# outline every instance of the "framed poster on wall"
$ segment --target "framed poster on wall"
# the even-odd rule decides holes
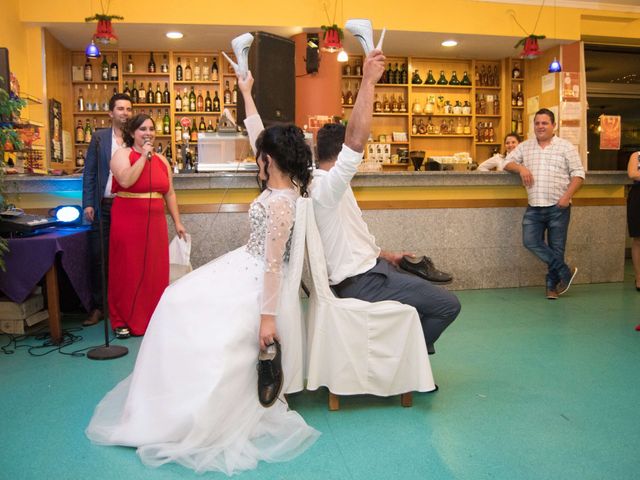
[[[63,162],[62,135],[62,110],[61,103],[54,99],[49,99],[49,123],[51,144],[50,159],[51,162]]]

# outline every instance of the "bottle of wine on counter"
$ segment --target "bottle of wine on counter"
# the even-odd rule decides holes
[[[150,59],[148,63],[148,73],[156,73],[156,66],[153,55],[153,52],[150,52]]]
[[[182,81],[183,79],[183,68],[181,64],[181,60],[179,56],[177,60],[178,64],[176,68],[176,81]]]
[[[107,55],[105,54],[104,53],[103,58],[101,65],[101,80],[104,81],[108,81],[109,79],[109,64],[107,60]]]
[[[408,72],[406,64],[403,63],[401,69],[402,74],[401,75],[401,79],[400,83],[404,84],[408,84]]]
[[[193,118],[192,124],[190,132],[190,141],[193,142],[197,142],[197,138],[198,130],[196,120],[196,118]]]
[[[88,57],[87,56],[83,71],[84,81],[88,82],[93,81],[92,67]]]
[[[176,120],[176,122],[174,128],[174,139],[176,143],[178,143],[182,142],[182,127],[179,120]]]

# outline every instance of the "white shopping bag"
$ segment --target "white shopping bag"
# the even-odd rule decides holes
[[[170,278],[170,284],[193,270],[190,262],[191,244],[191,235],[186,233],[185,239],[181,239],[176,235],[171,242],[169,246]]]

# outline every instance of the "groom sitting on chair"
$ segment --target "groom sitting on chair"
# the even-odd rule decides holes
[[[434,343],[445,329],[455,320],[461,309],[460,303],[454,294],[419,277],[400,271],[398,267],[406,253],[384,251],[379,248],[364,221],[350,185],[351,180],[357,172],[370,131],[373,108],[374,87],[384,70],[385,58],[380,50],[372,50],[365,59],[361,86],[347,128],[334,124],[325,125],[317,134],[318,167],[314,172],[311,190],[316,220],[325,252],[330,284],[338,297],[359,299],[370,302],[393,300],[415,307],[419,315],[429,353],[435,353]]]

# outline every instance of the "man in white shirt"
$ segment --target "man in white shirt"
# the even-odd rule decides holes
[[[112,123],[111,128],[100,129],[94,133],[87,150],[83,175],[83,191],[82,200],[85,218],[92,223],[89,235],[91,274],[92,310],[82,325],[89,326],[98,323],[103,316],[102,259],[101,248],[104,247],[105,274],[107,275],[111,210],[114,195],[111,193],[112,177],[110,169],[110,161],[113,153],[124,145],[123,134],[123,128],[126,122],[132,115],[132,101],[128,95],[121,93],[115,93],[109,101],[109,113]],[[100,234],[100,219],[102,223],[102,238]]]
[[[505,158],[505,170],[519,174],[527,191],[528,197],[528,206],[523,219],[523,245],[549,266],[546,278],[546,298],[553,300],[567,291],[576,275],[578,269],[567,265],[564,260],[565,247],[570,217],[571,198],[581,186],[586,176],[576,149],[571,143],[554,135],[555,123],[555,114],[547,109],[541,109],[534,116],[535,139],[525,140]],[[547,239],[545,243],[545,232]]]
[[[369,136],[373,111],[374,87],[385,69],[385,58],[380,50],[374,50],[365,59],[360,89],[346,131],[342,125],[327,125],[318,132],[318,167],[315,171],[310,191],[314,204],[315,216],[325,252],[330,284],[338,296],[356,298],[372,302],[386,300],[394,300],[414,306],[419,313],[429,353],[435,353],[433,344],[457,316],[461,308],[457,297],[445,289],[411,274],[401,271],[397,267],[406,252],[386,252],[379,248],[364,221],[350,185],[363,156],[363,152]]]

